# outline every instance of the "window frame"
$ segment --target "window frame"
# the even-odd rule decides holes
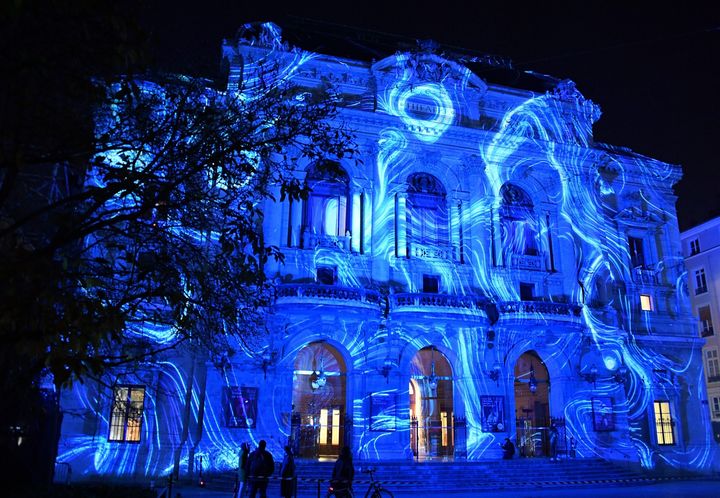
[[[695,279],[695,295],[703,294],[708,292],[707,285],[706,275],[704,269],[705,268],[699,268],[694,271]]]
[[[720,378],[720,358],[718,358],[718,353],[717,349],[712,348],[705,351],[705,358],[704,365],[708,383],[709,382],[714,382]]]
[[[698,318],[701,329],[701,337],[708,337],[714,335],[714,329],[712,317],[711,308],[708,304],[704,306],[701,306],[697,308]],[[704,315],[707,318],[703,318]]]
[[[692,256],[700,253],[700,249],[699,238],[695,238],[690,241],[690,255]]]
[[[670,401],[665,399],[657,399],[653,401],[653,419],[655,427],[655,433],[656,441],[658,446],[673,446],[677,444],[677,437],[675,433],[675,428],[676,424],[673,415]],[[669,432],[665,429],[669,426]],[[662,410],[665,406],[665,411]]]
[[[630,258],[631,268],[648,269],[647,260],[647,255],[646,246],[644,238],[632,235],[628,235],[627,239],[628,241],[628,251]]]
[[[655,311],[655,307],[653,298],[651,294],[641,293],[640,296],[640,307],[641,311],[646,312],[650,312]],[[647,302],[647,307],[646,305]]]
[[[145,410],[146,386],[135,384],[118,384],[113,387],[112,400],[108,428],[108,442],[119,443],[127,443],[136,444],[142,442],[143,419]],[[131,412],[134,408],[133,393],[140,390],[142,393],[139,409],[135,408],[138,413],[131,419],[137,421],[137,427],[130,427]],[[118,391],[122,389],[127,389],[127,393],[124,400],[120,401]],[[131,430],[137,432],[137,438],[130,439],[129,434]],[[124,409],[116,409],[117,403],[125,403]],[[121,428],[122,430],[122,438],[116,436],[115,432]],[[121,417],[120,423],[117,423],[116,417]]]

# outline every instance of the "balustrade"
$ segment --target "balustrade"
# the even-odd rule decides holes
[[[378,292],[368,289],[343,287],[331,285],[311,284],[285,284],[276,286],[276,298],[308,298],[336,300],[366,302],[373,304],[381,304],[382,298]]]
[[[533,301],[505,301],[499,303],[498,308],[501,314],[526,313],[575,317],[580,317],[582,308],[580,305],[575,304],[551,302]]]
[[[391,309],[411,306],[416,307],[438,307],[471,310],[484,310],[486,305],[489,301],[486,297],[471,295],[453,295],[429,293],[398,293],[389,296]]]
[[[657,272],[649,268],[637,267],[632,270],[633,281],[636,283],[650,285],[658,285],[658,279]]]

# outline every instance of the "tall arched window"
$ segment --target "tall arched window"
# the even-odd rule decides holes
[[[540,253],[539,249],[538,222],[534,212],[534,207],[530,197],[521,187],[508,183],[501,187],[502,204],[500,212],[502,220],[501,226],[503,247],[506,255],[512,259],[512,255],[529,256],[538,256]]]
[[[304,247],[313,247],[317,245],[339,245],[344,248],[345,244],[339,244],[348,234],[350,226],[350,210],[348,206],[349,188],[349,178],[347,174],[337,162],[325,161],[315,165],[308,171],[307,178],[310,193],[305,206],[303,223],[304,229]]]
[[[411,245],[414,242],[429,246],[448,245],[448,220],[446,192],[440,181],[432,175],[425,173],[415,173],[408,178],[408,210],[407,215],[408,241]]]

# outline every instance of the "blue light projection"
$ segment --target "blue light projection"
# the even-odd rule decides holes
[[[288,440],[299,438],[293,417],[306,417],[316,440],[332,448],[342,416],[346,441],[361,459],[432,457],[422,420],[438,421],[440,446],[451,447],[449,458],[499,458],[498,444],[507,436],[521,440],[521,397],[533,394],[529,373],[514,371],[529,351],[546,371],[548,415],[563,419],[567,435],[576,441],[578,457],[598,457],[705,470],[714,465],[708,411],[701,406],[705,396],[697,330],[690,320],[670,186],[679,178],[677,168],[628,151],[592,142],[592,127],[600,111],[566,80],[544,95],[489,87],[468,69],[428,51],[401,53],[371,66],[374,105],[367,105],[367,67],[287,47],[271,23],[227,50],[245,53],[244,85],[234,87],[248,99],[287,79],[309,88],[322,82],[335,82],[346,108],[337,119],[356,128],[364,151],[363,166],[344,164],[350,180],[348,197],[326,202],[337,219],[311,224],[329,212],[268,203],[267,224],[280,226],[285,263],[268,269],[278,273],[278,299],[269,337],[251,337],[233,347],[238,353],[220,370],[193,358],[170,360],[140,375],[147,388],[141,444],[107,443],[109,401],[86,386],[76,386],[66,395],[71,415],[97,418],[92,434],[64,428],[58,460],[72,463],[75,474],[158,476],[177,468],[192,473],[202,457],[203,472],[235,469],[240,442],[264,439],[277,457]],[[226,427],[221,391],[224,386],[259,386],[260,401],[256,427],[249,430]],[[672,403],[674,445],[658,445],[653,403],[659,399]],[[499,433],[482,429],[486,416],[479,401],[490,395],[502,400],[505,417]],[[605,433],[594,427],[594,399],[611,399],[614,431]],[[146,323],[128,330],[163,344],[173,336],[171,328]],[[342,362],[295,364],[310,351],[332,351]],[[332,377],[333,394],[297,382],[316,375]],[[627,237],[643,238],[646,260],[634,266]],[[334,269],[335,286],[312,284],[322,266]],[[317,226],[311,247],[302,246],[302,227]],[[650,296],[653,310],[640,310],[639,294]],[[436,375],[436,366],[445,362],[450,370]],[[477,125],[485,115],[493,124]],[[439,389],[451,400],[440,402]],[[536,440],[545,428],[534,427]],[[464,421],[462,434],[454,425]]]

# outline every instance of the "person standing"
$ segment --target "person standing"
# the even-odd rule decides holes
[[[248,493],[248,469],[249,449],[249,445],[247,442],[243,442],[240,447],[238,473],[238,481],[236,491],[236,498],[242,498]]]
[[[352,488],[352,484],[354,477],[354,468],[352,458],[352,454],[348,446],[344,446],[341,451],[341,453],[334,466],[331,481],[332,486],[335,491],[335,496],[338,498],[344,498],[350,496],[349,490]]]
[[[284,449],[285,452],[280,472],[281,476],[280,494],[282,498],[291,498],[295,493],[295,485],[296,469],[292,449],[289,445],[286,445]]]
[[[503,459],[512,459],[514,455],[515,451],[515,447],[509,437],[506,437],[501,447],[503,451]]]
[[[550,461],[558,461],[557,451],[558,437],[559,436],[557,428],[554,421],[549,428],[550,450]]]
[[[248,460],[248,468],[249,494],[249,498],[255,498],[259,490],[260,498],[266,498],[269,478],[274,472],[274,461],[272,456],[266,449],[266,440],[260,440],[258,444],[258,448],[249,455]]]

